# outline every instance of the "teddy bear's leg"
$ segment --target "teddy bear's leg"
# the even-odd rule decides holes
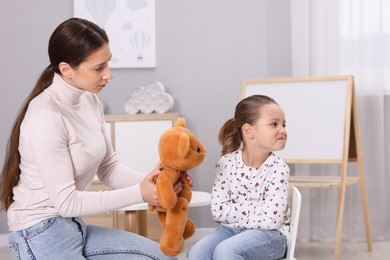
[[[187,220],[183,234],[183,236],[184,240],[188,239],[190,237],[195,233],[195,228],[196,230],[195,224],[192,220],[188,219]]]
[[[165,228],[161,237],[160,238],[160,248],[163,253],[168,256],[175,256],[179,254],[184,244],[184,240],[183,235],[186,225],[187,221],[188,209],[188,201],[184,198],[179,197],[176,206],[172,209],[167,211],[166,217]]]
[[[158,211],[157,211],[157,216],[158,214],[160,224],[162,228],[162,230],[165,230],[166,222],[166,212]]]

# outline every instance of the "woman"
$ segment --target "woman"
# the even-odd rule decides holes
[[[156,169],[146,176],[131,170],[118,162],[105,129],[103,110],[96,93],[100,92],[113,77],[108,65],[111,55],[108,38],[104,30],[87,20],[72,17],[60,24],[53,33],[49,42],[49,50],[50,65],[45,69],[19,112],[12,131],[0,180],[0,198],[2,209],[7,211],[9,230],[9,245],[14,259],[113,259],[171,259],[162,255],[156,242],[129,232],[87,225],[79,217],[114,210],[137,203],[146,202],[153,205],[159,205],[153,180],[160,172]],[[93,192],[87,191],[95,175],[106,185],[114,190],[104,192]],[[175,186],[176,193],[180,191],[182,185],[178,182]]]

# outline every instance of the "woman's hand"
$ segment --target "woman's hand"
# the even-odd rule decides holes
[[[181,180],[179,179],[174,185],[174,190],[177,195],[179,194],[183,187],[183,184]],[[186,176],[186,178],[188,182],[191,187],[193,186],[193,183],[190,175],[185,171],[181,171],[181,174],[185,174]]]
[[[144,201],[149,204],[154,206],[158,206],[160,205],[158,199],[156,188],[156,184],[155,181],[157,177],[161,172],[163,169],[158,167],[160,166],[158,164],[153,171],[147,175],[144,179],[140,184],[141,194]],[[180,179],[174,184],[173,188],[176,194],[178,195],[182,189],[183,188],[183,184]],[[182,171],[181,173],[186,175],[186,179],[192,188],[193,184],[191,177],[186,171]]]
[[[157,165],[156,168],[143,179],[140,184],[141,194],[144,201],[149,204],[155,206],[159,206],[159,203],[156,188],[155,179],[161,172]]]
[[[193,187],[193,183],[191,177],[186,171],[184,171],[180,172],[186,174],[186,179],[187,179],[189,184],[190,184],[191,187]]]

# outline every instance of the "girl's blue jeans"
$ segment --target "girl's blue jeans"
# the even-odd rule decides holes
[[[255,230],[249,229],[236,229],[224,226],[220,226],[216,231],[205,237],[194,245],[190,250],[188,254],[188,260],[205,260],[209,259],[218,260],[236,260],[243,259],[247,260],[258,259],[279,259],[284,257],[287,249],[287,239],[283,234],[276,230],[267,230],[259,229]]]
[[[149,239],[129,232],[89,225],[87,225],[79,218],[73,218],[53,217],[40,222],[26,229],[12,232],[9,235],[9,243],[11,254],[13,259],[32,260],[43,260],[47,259],[54,260],[70,260],[89,259],[93,260],[102,259],[172,259],[177,259],[165,256],[160,251],[159,244]]]

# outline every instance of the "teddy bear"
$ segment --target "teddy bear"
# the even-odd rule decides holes
[[[186,122],[184,118],[179,117],[172,128],[170,128],[161,135],[158,146],[158,150],[160,159],[160,173],[156,179],[156,190],[160,206],[155,206],[149,205],[149,211],[156,210],[162,230],[162,234],[159,241],[161,252],[168,256],[175,256],[179,254],[184,244],[184,240],[192,236],[195,231],[195,224],[192,220],[188,219],[189,202],[191,201],[192,193],[192,188],[186,176],[186,172],[198,166],[204,159],[206,153],[204,145],[198,140],[190,130],[186,128]],[[182,189],[177,195],[173,187],[175,183],[180,180],[183,183]]]

